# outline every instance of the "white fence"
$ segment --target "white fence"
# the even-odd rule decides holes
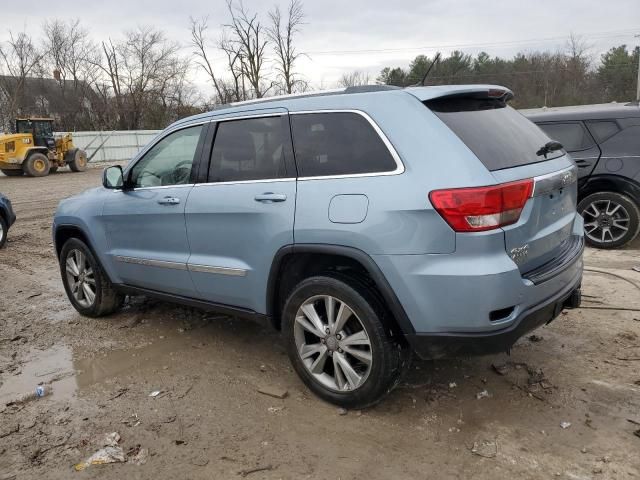
[[[100,132],[90,131],[72,132],[73,140],[75,146],[86,151],[92,162],[112,161],[123,160],[130,160],[150,141],[161,131],[159,130],[138,130],[136,131],[106,131]]]

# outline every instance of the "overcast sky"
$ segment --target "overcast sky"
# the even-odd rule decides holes
[[[563,47],[570,32],[580,35],[590,44],[595,57],[613,45],[640,43],[632,34],[640,34],[640,0],[533,0],[529,1],[415,0],[303,0],[307,23],[299,37],[299,49],[310,55],[299,62],[298,70],[316,87],[333,88],[343,72],[358,69],[370,73],[372,82],[383,66],[405,66],[419,53],[431,55],[439,49],[445,54],[456,48],[472,54],[484,50],[493,55],[510,56],[520,51],[543,49],[557,50]],[[36,33],[44,20],[54,16],[79,18],[95,39],[118,38],[123,30],[134,28],[138,25],[150,25],[163,29],[168,37],[184,44],[187,52],[189,16],[209,15],[211,39],[219,38],[221,27],[228,17],[224,0],[113,0],[91,1],[68,0],[46,1],[37,0],[26,3],[6,1],[1,16],[0,41],[7,36],[7,25],[18,31],[25,25],[27,32]],[[288,0],[244,0],[245,6],[263,15],[276,3],[285,9]],[[217,59],[221,56],[214,51],[212,56]]]

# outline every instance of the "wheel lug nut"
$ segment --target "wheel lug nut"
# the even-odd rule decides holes
[[[342,338],[340,334],[337,334],[336,336],[337,340],[341,340],[341,338]]]
[[[325,339],[323,337],[321,340],[322,345],[323,344],[325,343]]]
[[[325,331],[326,334],[329,334],[330,333],[330,329],[328,328],[326,328]]]
[[[339,353],[343,353],[343,351],[340,347],[338,350]]]

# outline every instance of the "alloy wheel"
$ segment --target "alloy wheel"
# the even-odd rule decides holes
[[[74,249],[69,251],[66,261],[66,276],[69,288],[74,298],[81,306],[86,308],[90,307],[94,304],[96,296],[96,283],[93,270],[85,254],[80,249]]]
[[[364,384],[371,370],[372,364],[372,351],[370,338],[364,326],[351,307],[344,302],[332,296],[322,295],[309,298],[300,306],[296,314],[294,326],[294,336],[298,354],[308,372],[320,383],[328,389],[339,392],[352,391]]]
[[[592,201],[583,211],[582,214],[585,220],[584,228],[586,236],[594,242],[602,244],[616,242],[626,235],[630,226],[630,215],[623,205],[611,200],[604,199]]]

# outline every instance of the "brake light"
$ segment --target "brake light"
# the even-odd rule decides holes
[[[429,195],[430,200],[436,210],[453,229],[458,232],[473,232],[489,230],[512,224],[517,222],[526,202],[531,196],[533,189],[533,178],[491,186],[450,189],[432,191]]]

